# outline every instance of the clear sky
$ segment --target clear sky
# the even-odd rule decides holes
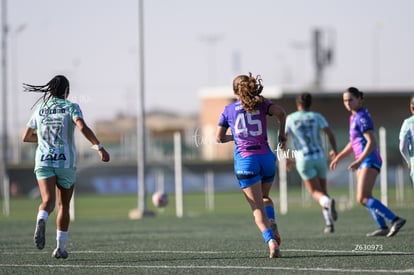
[[[245,73],[261,74],[265,85],[295,86],[301,88],[307,87],[314,79],[314,69],[312,51],[312,31],[317,27],[334,37],[334,61],[326,68],[323,85],[344,89],[350,86],[388,88],[414,88],[413,66],[414,62],[414,1],[407,0],[231,0],[146,0],[144,4],[145,38],[145,111],[159,109],[184,113],[196,113],[200,107],[199,90],[206,86],[230,86],[235,75]],[[9,96],[12,128],[22,130],[31,112],[30,108],[39,96],[22,93],[21,83],[44,84],[56,74],[65,74],[71,82],[71,100],[79,102],[89,125],[98,118],[109,119],[120,113],[135,115],[137,106],[139,65],[138,48],[138,2],[133,0],[8,0],[9,45]]]

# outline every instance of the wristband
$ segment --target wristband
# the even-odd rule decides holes
[[[92,146],[91,149],[93,149],[98,151],[102,149],[103,148],[102,144],[96,144]]]

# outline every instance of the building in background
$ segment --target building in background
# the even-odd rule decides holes
[[[361,87],[365,99],[364,106],[369,109],[374,121],[377,136],[380,127],[384,127],[387,132],[387,145],[388,161],[392,164],[400,164],[401,160],[398,147],[398,136],[401,125],[404,118],[410,115],[409,106],[409,100],[412,94],[414,94],[414,89],[374,89]],[[200,123],[201,135],[205,141],[211,140],[212,142],[205,142],[202,147],[200,157],[205,160],[219,160],[232,158],[234,145],[232,143],[216,145],[213,141],[219,117],[225,106],[234,99],[231,87],[224,88],[218,87],[208,87],[200,90],[201,109],[200,116]],[[342,89],[336,88],[326,88],[324,91],[318,92],[307,90],[313,94],[313,100],[312,109],[322,113],[327,119],[333,131],[337,138],[338,148],[343,147],[348,141],[349,117],[350,113],[344,109],[342,98],[342,93],[347,87]],[[295,97],[306,90],[295,87],[289,88],[281,88],[273,86],[265,86],[262,95],[277,104],[282,106],[288,114],[296,111]],[[268,136],[271,147],[276,145],[275,141],[277,136],[274,125],[270,125],[277,122],[274,118],[268,116]]]

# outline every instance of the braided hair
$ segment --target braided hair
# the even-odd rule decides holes
[[[245,75],[240,75],[236,77],[233,81],[233,88],[234,94],[238,96],[244,109],[249,113],[257,110],[263,101],[264,97],[260,95],[263,89],[261,76],[259,75],[253,78],[252,73],[249,72],[249,76]]]
[[[23,84],[24,92],[34,92],[43,93],[43,96],[37,100],[33,106],[35,106],[43,98],[43,103],[47,103],[53,96],[58,98],[65,99],[68,97],[70,88],[69,87],[69,81],[65,76],[61,75],[57,75],[51,79],[47,84],[43,85],[37,85]]]

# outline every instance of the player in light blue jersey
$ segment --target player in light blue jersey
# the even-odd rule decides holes
[[[69,93],[69,82],[65,76],[57,75],[46,84],[39,86],[24,84],[25,91],[43,93],[43,101],[37,104],[21,138],[25,142],[37,143],[35,159],[35,172],[42,201],[38,209],[34,238],[37,249],[43,249],[45,245],[45,234],[46,224],[50,213],[54,210],[56,203],[56,195],[58,202],[58,210],[56,222],[57,236],[57,246],[51,255],[56,258],[67,258],[68,254],[65,248],[67,243],[70,218],[69,207],[74,188],[76,167],[76,150],[74,140],[74,133],[76,126],[81,132],[92,144],[92,148],[97,149],[102,161],[108,162],[110,158],[109,154],[102,146],[94,133],[86,124],[79,106],[67,100]]]
[[[411,182],[414,187],[414,168],[413,170],[414,164],[414,94],[410,100],[410,110],[412,115],[408,118],[404,120],[400,130],[399,137],[399,148],[402,156],[405,161],[410,172]]]
[[[287,159],[287,169],[290,171],[295,163],[296,169],[301,177],[306,188],[312,196],[313,199],[321,205],[325,224],[324,233],[334,233],[334,223],[337,219],[337,213],[335,207],[335,200],[328,195],[327,188],[327,174],[328,166],[321,138],[321,131],[325,131],[331,146],[329,154],[331,158],[335,157],[337,151],[335,138],[325,118],[319,113],[310,110],[312,103],[312,95],[306,92],[296,96],[296,103],[297,111],[288,115],[286,119],[286,131],[287,137],[292,136],[295,150],[294,159]]]
[[[270,250],[270,258],[276,258],[281,256],[279,248],[280,242],[280,236],[277,228],[273,203],[269,195],[270,191],[275,175],[275,171],[276,157],[269,146],[267,139],[267,130],[266,117],[275,115],[280,125],[278,141],[279,143],[279,148],[284,149],[286,140],[285,133],[285,113],[284,109],[261,96],[262,87],[260,76],[254,77],[249,72],[249,76],[245,75],[240,75],[235,78],[233,82],[233,93],[238,100],[226,106],[219,120],[216,136],[217,142],[221,143],[234,141],[235,145],[234,154],[234,170],[240,186],[253,212],[254,220]],[[231,130],[231,134],[226,134],[229,127]]]
[[[396,235],[406,222],[406,220],[396,215],[385,205],[379,200],[374,197],[372,193],[376,179],[381,169],[382,161],[378,151],[377,143],[374,133],[374,126],[370,114],[367,109],[363,107],[364,94],[355,87],[349,87],[343,94],[343,102],[345,107],[351,114],[349,121],[350,123],[350,135],[348,144],[343,149],[332,161],[330,165],[331,170],[335,169],[339,161],[354,152],[355,159],[348,167],[349,170],[356,172],[357,186],[357,201],[367,208],[377,225],[378,229],[366,235],[370,237],[381,236],[391,237]],[[387,219],[391,225],[389,228],[386,222]]]

